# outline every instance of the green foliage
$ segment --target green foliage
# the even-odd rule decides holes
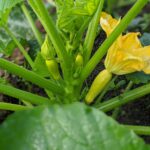
[[[15,4],[21,3],[19,2],[23,2],[23,0],[12,0],[14,1],[10,0],[1,0],[0,3],[0,12],[4,12],[4,11],[13,7],[17,5]]]
[[[28,46],[30,49],[29,50],[29,54],[32,59],[35,60],[39,51],[40,51],[40,48],[38,43],[34,38],[33,40],[29,40],[28,42]]]
[[[0,84],[0,92],[18,99],[28,101],[36,105],[53,105],[54,103],[65,104],[71,104],[69,105],[64,105],[44,106],[31,109],[30,110],[16,113],[0,126],[0,149],[13,149],[17,150],[28,149],[52,149],[69,150],[73,148],[89,150],[96,150],[100,148],[103,150],[108,150],[113,147],[116,150],[141,150],[150,149],[146,144],[131,131],[120,125],[99,111],[88,107],[79,103],[72,104],[72,102],[84,100],[87,92],[86,86],[82,92],[83,83],[94,68],[101,60],[111,45],[123,31],[135,16],[142,8],[146,4],[147,0],[143,1],[139,0],[136,4],[120,23],[117,28],[98,50],[94,55],[94,57],[88,62],[96,35],[99,18],[99,14],[102,10],[104,1],[96,0],[56,0],[57,12],[57,26],[54,24],[53,19],[45,7],[42,0],[27,0],[38,17],[46,32],[47,36],[43,46],[39,47],[36,43],[31,43],[34,41],[29,42],[30,47],[29,56],[24,46],[18,39],[22,37],[28,40],[31,40],[32,34],[31,30],[28,30],[28,25],[22,25],[23,21],[12,21],[18,18],[22,20],[22,14],[20,10],[12,16],[11,15],[8,24],[10,28],[5,27],[5,29],[14,41],[16,45],[8,40],[1,40],[1,50],[11,55],[13,48],[17,45],[32,68],[28,70],[12,63],[0,57],[0,66],[1,68],[10,72],[27,80],[43,89],[47,94],[47,98],[17,89],[3,84],[2,80]],[[100,107],[104,112],[124,104],[148,93],[150,85],[144,87],[140,93],[141,88],[117,97],[101,105]],[[1,14],[7,19],[2,21],[2,25],[7,22],[10,9],[20,2],[22,0],[14,1],[6,0],[2,3],[8,2],[8,8],[5,6]],[[2,105],[0,102],[1,109],[18,110],[14,105]],[[125,84],[124,79],[112,87],[118,88]],[[36,28],[31,16],[29,17],[30,23],[34,32]],[[84,52],[88,51],[90,48],[90,52],[87,61],[85,61]],[[84,43],[83,41],[87,35],[88,40]],[[89,34],[84,35],[87,28]],[[26,31],[19,27],[21,26],[25,27]],[[41,46],[43,40],[41,36],[40,44]],[[58,73],[60,77],[54,78]],[[31,37],[28,37],[28,32],[30,32]],[[75,57],[79,54],[82,57]],[[51,61],[55,61],[52,65]],[[123,102],[119,101],[123,98]],[[11,145],[7,143],[11,141]],[[11,27],[13,24],[15,28]],[[6,47],[8,51],[5,50]]]
[[[135,3],[136,0],[120,0],[118,4],[119,7],[130,5],[134,3]],[[116,2],[117,2],[117,1],[116,0]]]
[[[34,63],[34,68],[35,66],[34,72],[35,72],[43,77],[48,77],[49,76],[49,72],[46,65],[45,61],[40,52],[39,52],[36,57]]]
[[[16,47],[16,45],[14,41],[12,39],[7,45],[4,50],[4,54],[8,55],[6,56],[11,56],[13,52]]]
[[[8,25],[13,32],[14,34],[20,41],[23,45],[27,43],[25,42],[24,44],[24,41],[30,40],[34,38],[33,34],[32,33],[31,29],[27,22],[27,21],[24,16],[20,8],[16,6],[16,7],[11,10],[13,11],[11,11],[9,16],[11,16],[8,19]],[[0,49],[0,53],[3,53],[8,56],[12,55],[12,54],[14,50],[14,48],[18,47],[16,45],[16,44],[5,31],[3,28],[0,28],[0,33],[1,31],[0,38],[0,44],[1,42]],[[7,20],[6,21],[7,23]]]
[[[11,12],[9,17],[8,24],[9,28],[12,30],[16,37],[28,40],[30,40],[34,39],[34,36],[32,32],[31,28],[20,7],[18,6],[17,6],[13,8]],[[29,10],[30,14],[32,15],[33,13],[34,12]]]
[[[116,90],[120,88],[121,87],[126,84],[126,81],[124,80],[120,80],[120,81],[116,83],[113,81],[110,85],[108,90]]]
[[[0,25],[8,23],[7,22],[7,21],[11,8],[14,8],[12,7],[16,6],[16,4],[17,4],[23,1],[24,0],[1,0],[0,3]]]
[[[137,30],[137,31],[141,30],[143,32],[149,32],[150,22],[149,23],[150,14],[146,13],[145,13],[141,16],[139,16],[132,21],[128,28],[130,30]]]
[[[5,52],[3,51],[5,47],[4,43],[1,41],[0,42],[0,53],[1,53]]]
[[[80,0],[75,0],[77,1],[71,0],[56,0],[57,11],[58,15],[57,24],[60,30],[64,31],[65,32],[73,34],[80,29],[81,25],[84,24],[85,20],[90,16],[92,16],[96,10],[99,2],[99,0]]]
[[[54,149],[61,150],[69,150],[73,149],[80,150],[109,150],[113,148],[115,150],[149,150],[150,148],[147,144],[146,146],[143,141],[133,133],[133,131],[127,129],[123,126],[118,124],[114,120],[107,116],[103,113],[97,110],[86,106],[79,103],[69,104],[71,105],[61,106],[57,105],[48,107],[44,106],[29,110],[16,113],[8,118],[0,127],[0,149],[6,150],[13,149],[18,150],[22,150],[26,149],[31,150],[37,149],[44,150],[50,150]],[[7,143],[11,141],[11,145]]]
[[[150,45],[150,33],[144,33],[142,37],[140,38],[141,42],[144,46],[146,46]]]
[[[6,42],[0,41],[1,45],[0,46],[0,53],[1,53],[8,57],[12,55],[14,51],[17,46],[15,42],[13,40],[9,40],[9,41],[5,43]],[[19,41],[23,46],[27,45],[27,41],[24,39],[19,39]]]
[[[146,74],[143,72],[136,72],[134,73],[133,73],[126,75],[126,78],[131,81],[133,81],[134,84],[144,83],[148,83],[150,80],[150,75]]]
[[[116,0],[107,0],[106,5],[107,5],[107,9],[110,13],[111,11],[112,13],[113,9],[119,9],[125,6],[127,6],[132,4],[137,0],[118,0],[120,1]]]
[[[3,78],[0,77],[0,83],[3,84],[7,84],[7,80]]]

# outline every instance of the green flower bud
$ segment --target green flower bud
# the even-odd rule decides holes
[[[47,34],[44,42],[41,48],[41,54],[45,60],[53,59],[55,56],[55,51],[50,39],[49,38]]]
[[[80,54],[79,54],[76,56],[75,63],[77,67],[82,67],[83,65],[83,56]]]
[[[46,64],[48,68],[49,72],[51,75],[55,80],[59,80],[61,77],[58,66],[58,63],[54,60],[46,60]]]

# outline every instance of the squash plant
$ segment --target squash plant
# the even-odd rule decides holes
[[[100,102],[96,98],[107,85],[110,81],[113,74],[124,74],[142,70],[149,73],[146,69],[148,60],[144,60],[140,51],[139,57],[135,55],[126,57],[127,61],[119,55],[113,55],[122,50],[127,44],[124,47],[124,42],[119,42],[125,38],[122,33],[133,19],[149,1],[147,0],[138,0],[124,17],[118,21],[108,14],[102,12],[104,3],[104,0],[55,0],[55,4],[57,9],[57,18],[55,23],[41,0],[27,0],[28,3],[35,13],[45,29],[46,33],[43,37],[36,27],[32,17],[27,8],[26,3],[22,0],[0,0],[0,25],[15,43],[29,64],[27,69],[0,57],[0,68],[20,77],[44,89],[47,97],[38,96],[29,92],[18,89],[3,82],[0,82],[0,93],[16,98],[24,103],[21,105],[0,102],[0,109],[6,110],[17,111],[6,120],[0,127],[0,149],[14,149],[18,150],[27,149],[31,150],[36,149],[77,149],[82,150],[86,149],[93,150],[100,149],[107,150],[113,147],[117,150],[132,149],[141,150],[150,149],[135,133],[145,135],[150,135],[150,128],[142,126],[126,126],[120,125],[103,113],[114,109],[145,95],[150,93],[150,83],[130,91],[104,102]],[[17,3],[21,8],[26,17],[41,48],[34,60],[31,57],[9,27],[7,21],[10,11]],[[108,49],[105,66],[107,68],[97,76],[88,91],[83,85],[87,78],[91,73],[107,52]],[[101,26],[107,34],[107,38],[98,49],[94,55],[91,55],[95,39],[97,35],[98,31],[99,20],[101,20]],[[138,41],[137,34],[133,32],[134,38],[129,39],[133,43]],[[145,47],[147,56],[150,56],[150,47]],[[117,63],[113,62],[113,57],[120,59]],[[139,70],[134,65],[138,62],[141,67]],[[94,108],[84,105],[91,104]],[[7,143],[11,140],[11,144]],[[119,44],[122,44],[120,49]],[[113,49],[114,46],[117,50]]]

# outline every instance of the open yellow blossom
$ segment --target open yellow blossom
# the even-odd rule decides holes
[[[138,40],[138,35],[140,35],[140,33],[134,33],[130,32],[132,33],[128,33],[125,35],[120,35],[117,39],[112,45],[109,49],[105,60],[105,70],[105,76],[102,76],[104,81],[106,77],[107,83],[106,81],[104,86],[104,84],[99,82],[98,80],[101,80],[97,77],[102,77],[101,75],[104,71],[100,72],[93,82],[93,83],[86,97],[86,102],[89,103],[93,102],[94,98],[100,93],[102,89],[101,87],[103,87],[104,88],[107,84],[111,78],[110,77],[113,74],[119,75],[128,74],[137,71],[143,71],[147,74],[150,74],[150,46],[143,47],[139,39]],[[112,16],[104,12],[103,12],[100,19],[100,24],[102,28],[106,33],[108,37],[115,28],[116,28],[120,21],[120,18],[119,20],[112,18]],[[94,90],[94,95],[93,93]],[[109,76],[109,80],[108,79]]]
[[[131,73],[137,71],[143,71],[146,73],[150,73],[150,67],[149,63],[150,59],[150,46],[143,47],[141,44],[139,38],[138,40],[138,35],[140,35],[140,33],[129,33],[127,34],[122,36],[121,34],[118,38],[109,49],[105,60],[105,66],[108,71],[115,74],[119,75]],[[120,20],[117,20],[113,18],[108,14],[104,12],[103,11],[100,21],[101,26],[108,36],[116,27],[119,24]]]

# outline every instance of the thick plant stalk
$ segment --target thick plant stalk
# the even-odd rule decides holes
[[[14,111],[18,111],[31,109],[31,107],[24,106],[20,105],[7,103],[3,102],[0,102],[0,110],[5,110]]]
[[[147,3],[149,1],[147,0],[138,0],[135,4],[129,11],[121,21],[119,25],[118,25],[112,33],[104,42],[94,55],[87,64],[83,70],[81,76],[81,81],[83,82],[90,74],[94,69],[96,66],[101,60],[106,53],[109,48],[121,33],[126,29],[128,25],[135,17]]]
[[[73,48],[75,49],[79,46],[79,42],[82,40],[83,36],[83,34],[87,28],[89,23],[91,19],[91,17],[88,17],[83,24],[76,34],[76,35],[73,40]]]
[[[138,98],[139,98],[146,95],[150,93],[150,84],[146,84],[148,85],[145,85],[130,91],[125,93],[121,95],[111,99],[105,102],[101,103],[101,105],[97,106],[98,109],[103,111],[106,112],[107,112],[113,109],[121,106],[130,102],[132,102],[138,100]]]
[[[29,12],[25,5],[26,4],[22,4],[21,6],[22,10],[28,21],[30,25],[37,40],[40,46],[42,45],[43,41],[41,34],[37,28],[32,17]]]
[[[90,24],[89,25],[89,26],[86,36],[84,43],[84,51],[85,65],[90,57],[93,47],[95,38],[96,38],[98,23],[99,25],[99,19],[101,14],[102,8],[103,10],[104,0],[100,0],[100,2],[97,10]]]
[[[47,98],[42,97],[28,92],[20,90],[8,85],[0,84],[0,93],[5,94],[18,99],[22,100],[22,99],[33,104],[39,105],[44,104],[50,104],[50,100]]]
[[[68,55],[64,45],[64,43],[61,38],[54,24],[52,19],[48,13],[48,12],[45,7],[42,1],[43,0],[28,0],[28,1],[30,5],[37,15],[44,27],[52,42],[58,56],[62,63],[61,64],[62,69],[63,71],[64,77],[69,78],[70,62],[69,55]]]
[[[13,40],[15,42],[19,49],[22,53],[27,61],[33,70],[34,66],[34,63],[31,58],[28,54],[24,48],[18,40],[14,35],[9,29],[9,28],[5,26],[6,27],[4,27],[8,34]]]
[[[121,109],[122,108],[118,107],[113,111],[112,116],[114,119],[117,119],[118,116],[121,111]],[[123,93],[125,93],[129,91],[132,87],[133,86],[133,82],[131,81],[130,81],[125,89]]]
[[[7,70],[9,72],[19,76],[41,87],[49,90],[60,95],[64,95],[65,93],[64,89],[54,83],[50,80],[45,79],[35,73],[24,68],[10,62],[2,58],[0,58],[0,68]]]
[[[149,137],[150,133],[150,126],[139,126],[129,125],[125,125],[125,127],[129,129],[134,131],[136,134],[141,135],[148,135]]]

